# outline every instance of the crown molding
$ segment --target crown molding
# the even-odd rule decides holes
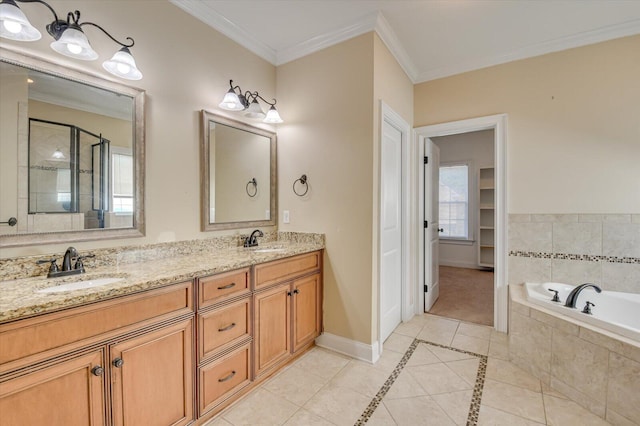
[[[420,83],[463,73],[519,60],[592,44],[623,37],[640,34],[640,20],[633,20],[618,24],[612,25],[593,30],[555,39],[525,47],[506,54],[473,59],[448,66],[431,69],[418,74],[414,83]]]
[[[272,64],[276,65],[277,54],[275,50],[269,47],[235,24],[222,15],[207,7],[205,2],[194,0],[168,0],[173,4],[226,36]]]
[[[335,30],[312,38],[285,49],[278,51],[276,65],[280,65],[308,55],[374,30],[376,26],[378,18],[378,13],[374,13],[365,16],[353,24]]]
[[[411,81],[415,84],[418,72],[417,68],[390,25],[383,15],[382,13],[378,13],[374,29]]]

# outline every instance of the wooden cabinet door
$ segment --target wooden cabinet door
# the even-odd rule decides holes
[[[255,347],[255,360],[256,376],[260,374],[265,370],[287,359],[290,355],[291,344],[290,331],[291,292],[289,282],[256,294],[254,303],[255,313],[254,319]]]
[[[321,310],[319,293],[320,289],[320,274],[314,274],[314,275],[296,280],[292,283],[293,295],[293,349],[294,353],[300,348],[312,341],[319,335],[320,329],[320,314]]]
[[[193,400],[193,380],[195,373],[193,366],[193,321],[187,320],[116,344],[110,347],[113,425],[120,426],[158,425],[163,426],[187,424],[194,419]]]
[[[105,380],[103,351],[100,350],[71,358],[59,363],[50,365],[25,375],[0,383],[0,426],[38,425],[93,426],[105,425]]]

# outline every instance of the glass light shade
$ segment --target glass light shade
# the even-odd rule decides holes
[[[24,14],[16,4],[11,0],[4,0],[0,5],[0,37],[18,41],[35,41],[41,39],[41,33],[34,27],[30,23]]]
[[[265,118],[262,122],[275,124],[282,123],[283,121],[275,107],[275,106],[272,105],[267,113]]]
[[[85,35],[79,27],[72,25],[65,29],[59,39],[51,43],[51,48],[57,52],[63,55],[77,59],[84,60],[94,60],[98,58],[98,54],[91,47],[88,40]]]
[[[137,67],[134,59],[127,47],[123,47],[119,51],[115,53],[111,59],[103,63],[103,68],[114,75],[125,79],[134,80],[138,80],[142,79],[142,74]]]
[[[249,106],[246,113],[245,114],[246,117],[254,119],[260,119],[265,118],[265,114],[256,99],[254,99]]]
[[[57,148],[52,155],[52,159],[59,160],[63,160],[66,158],[64,154],[60,149],[61,148]]]
[[[219,107],[225,110],[234,111],[241,111],[246,109],[235,92],[232,87],[225,95],[223,100],[219,105]]]

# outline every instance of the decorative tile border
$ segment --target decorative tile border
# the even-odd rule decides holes
[[[371,417],[384,398],[387,393],[413,354],[418,345],[422,343],[473,356],[479,358],[479,364],[471,402],[467,419],[466,426],[475,426],[477,425],[483,389],[486,375],[487,361],[487,356],[419,339],[415,338],[403,357],[357,421],[354,426],[360,426],[365,424]]]
[[[547,259],[557,259],[566,260],[587,261],[594,262],[615,263],[636,264],[640,264],[640,258],[632,257],[607,256],[603,255],[584,255],[560,253],[534,252],[526,251],[510,251],[508,256],[517,257]]]

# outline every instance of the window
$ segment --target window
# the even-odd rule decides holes
[[[469,164],[442,165],[439,170],[439,227],[444,230],[439,236],[444,239],[451,239],[470,240],[469,223]]]
[[[118,152],[114,147],[112,154],[112,181],[113,195],[112,200],[113,212],[118,213],[133,213],[133,156],[129,153]]]

